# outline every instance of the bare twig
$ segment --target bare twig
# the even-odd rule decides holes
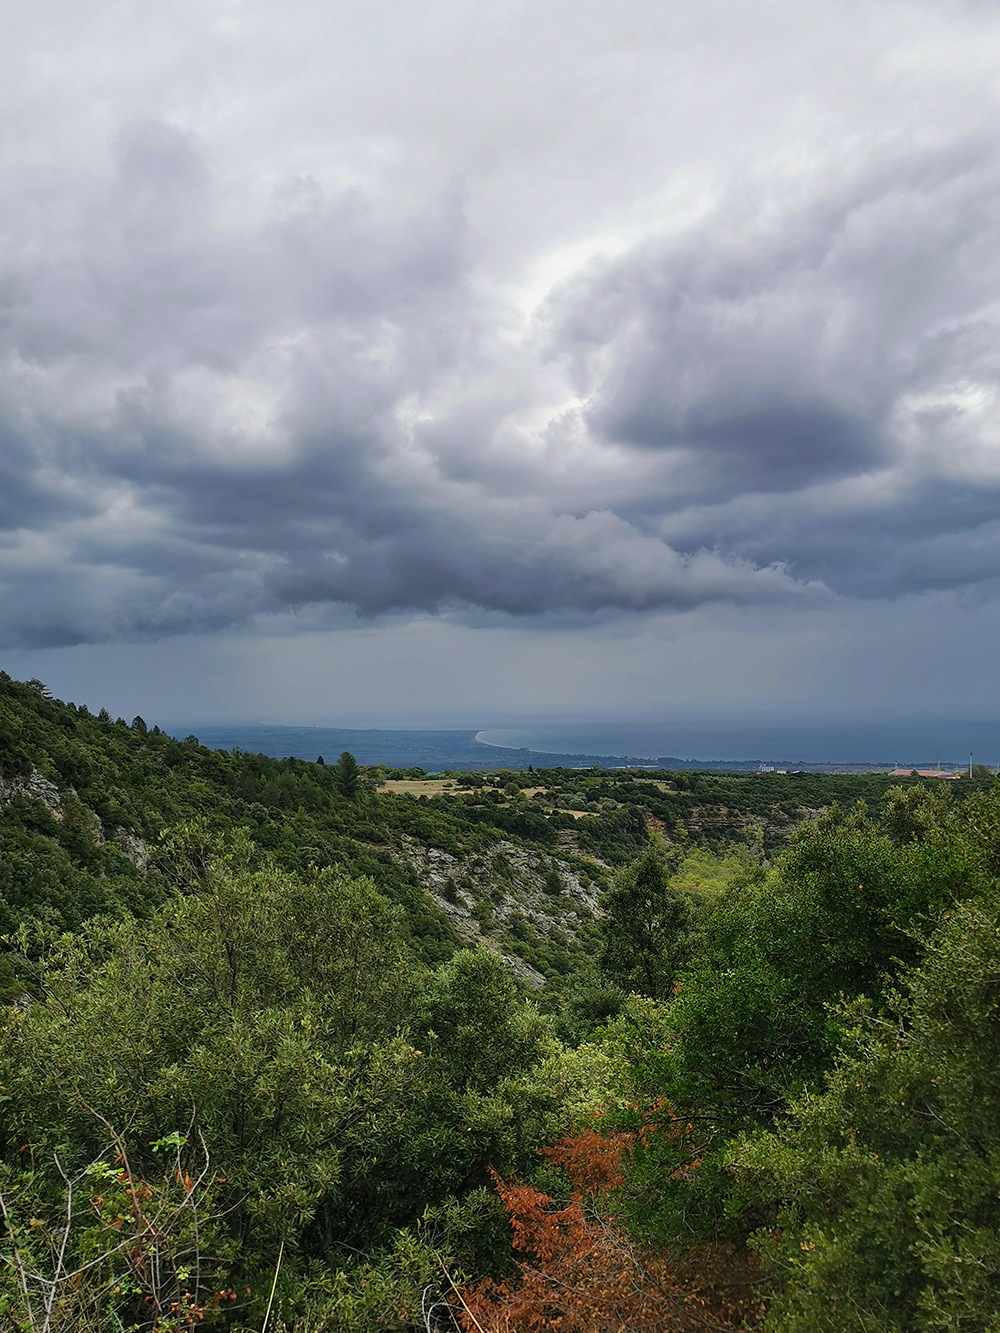
[[[485,1333],[476,1317],[466,1302],[460,1290],[455,1283],[443,1260],[438,1254],[439,1263],[452,1289],[455,1293],[465,1311],[471,1319],[479,1333]]]
[[[33,1329],[35,1324],[34,1314],[31,1302],[31,1291],[24,1260],[17,1242],[6,1199],[1,1189],[0,1192],[0,1205],[7,1233],[11,1240],[15,1266],[17,1271],[19,1283],[25,1302],[25,1306],[30,1324]]]
[[[262,1333],[266,1333],[271,1312],[276,1288],[281,1265],[284,1247],[284,1239],[281,1240],[277,1262],[264,1321],[262,1328]]]

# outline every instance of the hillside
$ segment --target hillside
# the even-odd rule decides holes
[[[25,920],[52,931],[74,930],[93,915],[147,914],[164,901],[176,879],[176,835],[209,840],[237,827],[247,831],[258,853],[294,873],[333,867],[369,878],[405,912],[407,935],[427,963],[448,958],[463,940],[484,939],[503,953],[536,986],[582,966],[593,947],[594,883],[602,884],[603,866],[555,853],[556,835],[545,821],[485,804],[474,806],[382,793],[366,782],[350,800],[339,792],[333,765],[206,749],[193,737],[178,741],[136,718],[131,724],[51,699],[39,682],[24,684],[0,675],[0,928],[8,934]],[[455,873],[438,884],[428,859],[445,857]],[[518,935],[505,930],[512,912]],[[554,876],[562,887],[550,892]]]
[[[563,987],[591,964],[597,947],[598,900],[614,869],[641,852],[651,828],[682,849],[722,851],[731,843],[758,843],[767,855],[786,844],[796,827],[834,801],[849,805],[861,798],[875,809],[893,782],[883,775],[737,774],[540,769],[451,774],[428,794],[415,769],[362,768],[362,789],[350,800],[339,793],[334,765],[209,749],[192,736],[178,741],[136,717],[131,723],[51,698],[41,682],[20,683],[0,672],[0,930],[8,934],[29,919],[40,929],[72,931],[93,915],[146,915],[164,900],[176,878],[174,835],[210,838],[238,827],[246,830],[258,853],[293,873],[332,867],[367,877],[404,910],[408,937],[426,962],[446,960],[462,943],[483,942],[503,955],[532,989]]]
[[[1000,932],[1000,787],[856,775],[761,775],[549,769],[437,775],[219,751],[49,698],[43,685],[0,676],[0,906],[4,925],[0,1054],[0,1325],[17,1333],[260,1333],[500,1333],[764,1329],[769,1333],[989,1333],[1000,1293],[998,943]]]

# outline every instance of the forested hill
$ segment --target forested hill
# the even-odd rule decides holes
[[[178,741],[137,716],[131,723],[51,698],[41,681],[19,682],[0,672],[0,929],[8,934],[27,919],[58,931],[76,928],[95,914],[147,914],[163,901],[176,879],[177,839],[211,839],[237,827],[245,829],[258,852],[295,874],[331,866],[368,876],[405,912],[408,933],[425,962],[441,961],[464,941],[481,940],[503,952],[536,985],[563,981],[590,965],[595,947],[594,897],[609,884],[609,871],[641,852],[651,827],[684,848],[718,848],[757,839],[767,852],[785,844],[796,826],[833,802],[879,804],[892,782],[883,775],[737,774],[551,769],[455,774],[427,784],[420,769],[361,768],[357,790],[344,794],[335,765],[206,748],[193,736]]]
[[[420,769],[361,768],[357,788],[345,795],[335,765],[206,748],[193,736],[178,741],[137,716],[131,723],[51,698],[39,681],[19,682],[0,672],[0,930],[9,933],[27,918],[57,931],[76,928],[95,914],[147,914],[163,901],[176,879],[177,839],[211,839],[237,827],[245,829],[258,852],[295,874],[331,866],[368,876],[406,913],[407,932],[426,962],[447,958],[462,941],[482,940],[526,966],[520,970],[538,985],[562,981],[589,965],[595,948],[594,895],[608,886],[608,872],[641,852],[650,827],[681,847],[716,849],[757,839],[767,852],[786,844],[796,826],[833,802],[849,805],[861,798],[876,808],[893,782],[883,775],[737,774],[547,769],[452,774],[429,784]]]
[[[440,775],[218,751],[49,698],[43,685],[0,676],[0,908],[4,933],[0,1017],[0,1329],[18,1333],[357,1333],[603,1333],[681,1333],[754,1328],[786,1333],[995,1333],[1000,1287],[1000,792],[985,774],[959,782],[856,776],[535,770]]]

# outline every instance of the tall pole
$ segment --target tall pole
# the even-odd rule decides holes
[[[972,779],[973,759],[973,754],[970,750],[969,761],[969,778]]]

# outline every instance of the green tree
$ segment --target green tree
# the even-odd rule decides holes
[[[494,952],[462,950],[438,970],[414,1020],[416,1032],[425,1034],[428,1046],[449,1082],[463,1088],[483,1090],[531,1066],[541,1055],[548,1028],[532,1007],[525,1005],[509,967]]]
[[[903,964],[920,959],[922,922],[963,894],[984,892],[990,881],[981,851],[951,830],[931,830],[925,839],[895,847],[859,806],[849,813],[833,806],[817,824],[805,827],[770,869],[756,868],[730,883],[699,941],[697,956],[680,977],[676,995],[648,1036],[626,1023],[622,1038],[631,1064],[637,1125],[646,1125],[632,1160],[624,1202],[638,1231],[652,1239],[671,1243],[720,1228],[742,1230],[761,1221],[752,1198],[746,1211],[733,1193],[733,1179],[724,1164],[729,1141],[742,1131],[770,1125],[806,1089],[819,1087],[835,1056],[842,1026],[831,1006],[865,993],[878,1008]]]
[[[996,1331],[1000,1273],[1000,1006],[1000,895],[994,886],[982,902],[961,903],[943,922],[931,940],[925,962],[910,974],[883,1018],[868,1003],[856,1002],[843,1017],[850,1027],[825,1092],[798,1100],[781,1127],[746,1138],[731,1154],[731,1164],[743,1187],[756,1192],[763,1207],[780,1206],[758,1241],[782,1286],[767,1324],[776,1333],[954,1333]]]
[[[535,1097],[527,1098],[521,1086],[541,1059],[557,1049],[549,1034],[548,1024],[524,1000],[508,967],[495,953],[461,951],[435,972],[411,1019],[410,1039],[419,1052],[418,1079],[395,1110],[393,1123],[376,1137],[360,1131],[343,1161],[341,1185],[318,1211],[316,1226],[323,1229],[327,1244],[355,1250],[386,1241],[392,1228],[413,1224],[428,1204],[489,1184],[488,1167],[504,1172],[531,1170],[538,1150],[545,1142],[531,1113]]]
[[[330,1328],[349,1327],[359,1282],[367,1292],[363,1326],[398,1330],[408,1325],[396,1306],[412,1308],[413,1288],[394,1265],[415,1241],[405,1230],[433,1217],[439,1247],[453,1234],[469,1254],[507,1253],[507,1231],[492,1206],[483,1211],[473,1198],[489,1182],[488,1167],[510,1174],[535,1168],[538,1150],[569,1128],[569,1115],[595,1100],[594,1069],[608,1063],[564,1054],[502,959],[489,952],[462,952],[430,975],[414,959],[403,940],[404,916],[370,882],[330,869],[294,876],[256,858],[242,834],[219,840],[202,825],[181,831],[162,852],[186,887],[148,920],[99,921],[60,939],[40,967],[34,1005],[9,1010],[0,1026],[0,1192],[16,1205],[15,1227],[38,1252],[54,1237],[59,1248],[66,1192],[62,1170],[79,1183],[64,1271],[69,1273],[109,1240],[90,1202],[107,1213],[113,1188],[90,1168],[126,1152],[141,1191],[164,1179],[154,1144],[183,1137],[212,1168],[204,1231],[211,1253],[213,1291],[232,1288],[239,1301],[205,1312],[205,1323],[258,1327],[282,1241],[287,1316],[328,1311]],[[92,1270],[95,1287],[67,1281],[65,1330],[81,1327],[72,1301],[118,1301],[117,1268],[103,1263]],[[0,1315],[20,1308],[17,1279],[0,1266]],[[417,1292],[432,1279],[437,1259],[425,1246],[410,1273]],[[129,1328],[136,1312],[121,1300],[115,1307]],[[92,1329],[107,1333],[119,1327],[110,1313]],[[196,1165],[185,1157],[176,1184]]]
[[[670,881],[677,867],[660,843],[651,840],[643,854],[616,874],[611,888],[601,899],[605,914],[601,922],[603,947],[599,962],[600,970],[615,984],[626,990],[663,1000],[670,995],[677,972],[690,955],[692,910],[688,899],[674,890]]]
[[[897,845],[912,841],[922,841],[932,829],[940,828],[948,817],[950,792],[946,783],[939,782],[937,791],[923,786],[893,787],[886,792],[882,815],[882,826]]]
[[[9,1013],[0,1036],[0,1076],[5,1098],[0,1149],[16,1169],[26,1146],[37,1164],[37,1216],[45,1217],[59,1190],[51,1153],[57,1148],[68,1170],[77,1170],[107,1150],[107,1125],[118,1127],[139,1176],[154,1179],[158,1173],[149,1145],[179,1129],[203,1142],[219,1177],[216,1197],[249,1285],[273,1260],[281,1236],[297,1247],[322,1201],[341,1194],[342,1161],[363,1141],[366,1152],[394,1130],[406,1092],[420,1080],[420,1056],[399,1033],[420,975],[401,938],[402,916],[370,884],[329,870],[298,879],[271,867],[245,869],[247,852],[238,843],[207,865],[196,892],[177,898],[152,920],[90,926],[78,938],[65,937],[41,974],[44,1002]]]
[[[335,779],[337,787],[342,796],[348,799],[353,799],[357,794],[359,783],[358,765],[353,755],[347,751],[343,751],[335,768]]]

